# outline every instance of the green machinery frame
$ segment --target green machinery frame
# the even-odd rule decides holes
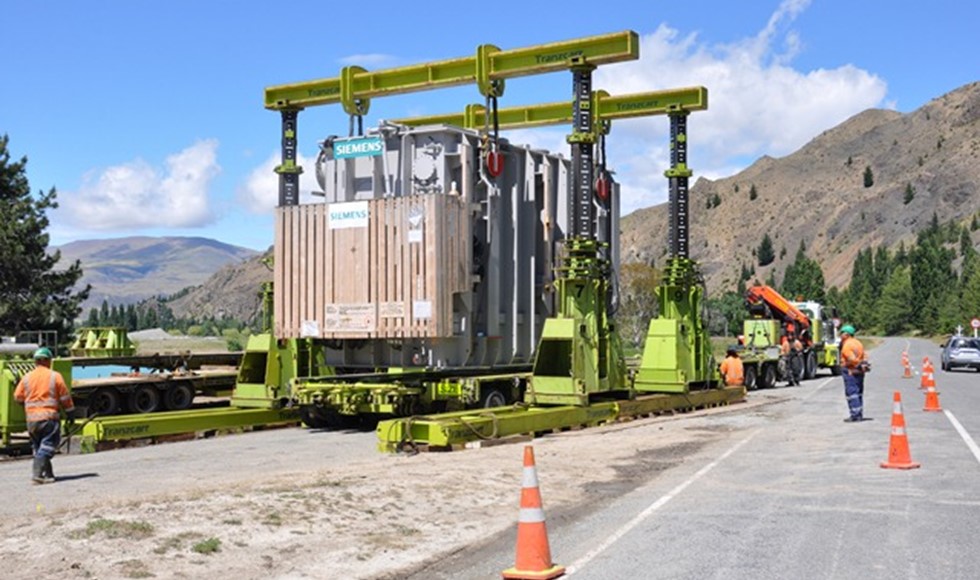
[[[302,168],[296,164],[298,120],[298,112],[307,107],[342,103],[345,112],[353,117],[361,117],[368,112],[371,98],[437,89],[476,83],[481,94],[489,99],[503,96],[506,79],[566,70],[587,63],[597,65],[638,59],[640,37],[633,31],[621,32],[515,49],[504,50],[489,44],[478,46],[475,56],[457,58],[372,72],[357,66],[344,67],[338,77],[267,87],[264,96],[265,108],[281,112],[281,163],[275,170],[279,175],[279,206],[297,205],[299,201],[299,178]]]

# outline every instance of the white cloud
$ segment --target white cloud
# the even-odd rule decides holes
[[[278,205],[279,195],[279,176],[274,170],[281,162],[281,153],[273,153],[264,161],[250,172],[239,189],[237,196],[241,206],[252,214],[271,214],[272,210]],[[306,157],[297,152],[297,164],[303,168],[304,172],[300,178],[300,203],[307,203],[313,200],[309,193],[311,187],[320,188],[315,183],[315,160]]]
[[[887,85],[880,77],[849,64],[832,68],[803,71],[793,68],[792,61],[805,46],[798,33],[786,27],[809,6],[809,0],[785,0],[756,35],[727,45],[711,45],[700,41],[696,33],[684,35],[666,25],[641,38],[640,60],[597,69],[593,85],[614,95],[699,85],[709,88],[709,111],[692,113],[687,126],[690,139],[689,161],[697,177],[725,177],[744,168],[747,163],[762,155],[782,156],[794,151],[821,132],[870,107],[883,106]],[[617,121],[609,138],[608,150],[611,162],[617,168],[624,192],[623,213],[665,201],[667,186],[662,173],[669,163],[665,153],[668,122],[664,117]]]
[[[367,54],[356,54],[343,57],[339,59],[340,64],[359,66],[369,69],[387,68],[395,66],[401,60],[394,55],[379,53],[369,53]]]
[[[122,231],[154,227],[199,227],[213,222],[215,216],[210,204],[209,189],[212,180],[221,170],[217,162],[217,140],[209,139],[198,142],[166,159],[165,167],[162,171],[141,159],[86,174],[78,191],[59,193],[59,217],[73,227],[86,230]]]

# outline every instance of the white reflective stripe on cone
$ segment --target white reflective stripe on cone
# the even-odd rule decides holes
[[[535,467],[531,466],[532,467],[524,467],[522,474],[522,488],[534,488],[538,487],[538,482]]]
[[[521,508],[519,515],[519,523],[545,523],[545,516],[542,508]]]
[[[907,433],[905,433],[905,428],[901,426],[895,426],[897,427],[892,427],[891,434],[894,436],[903,436]]]
[[[902,414],[902,410],[901,403],[899,402],[894,402],[893,405],[893,414]]]

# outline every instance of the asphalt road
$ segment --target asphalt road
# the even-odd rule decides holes
[[[943,412],[924,412],[918,377],[903,380],[899,353],[906,348],[917,371],[925,354],[938,365],[939,348],[924,340],[886,339],[870,354],[875,368],[866,380],[865,415],[874,419],[856,425],[842,422],[847,413],[841,378],[821,376],[798,387],[784,389],[785,401],[753,412],[728,414],[695,420],[691,427],[711,429],[728,434],[717,442],[699,449],[676,466],[651,474],[648,483],[618,497],[596,498],[596,506],[579,514],[552,514],[548,522],[552,558],[579,579],[723,578],[733,580],[833,578],[980,578],[980,552],[975,533],[980,511],[980,374],[970,371],[936,372],[936,380]],[[494,578],[514,563],[515,530],[418,573],[412,578]],[[887,458],[891,433],[892,395],[901,392],[912,460],[922,463],[919,470],[882,469],[879,464]],[[541,488],[546,515],[548,489]]]

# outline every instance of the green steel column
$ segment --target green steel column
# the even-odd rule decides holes
[[[299,175],[303,172],[302,167],[298,166],[296,161],[297,155],[297,121],[299,109],[289,108],[281,110],[282,139],[281,144],[281,164],[274,169],[279,175],[279,206],[286,206],[299,205]]]

